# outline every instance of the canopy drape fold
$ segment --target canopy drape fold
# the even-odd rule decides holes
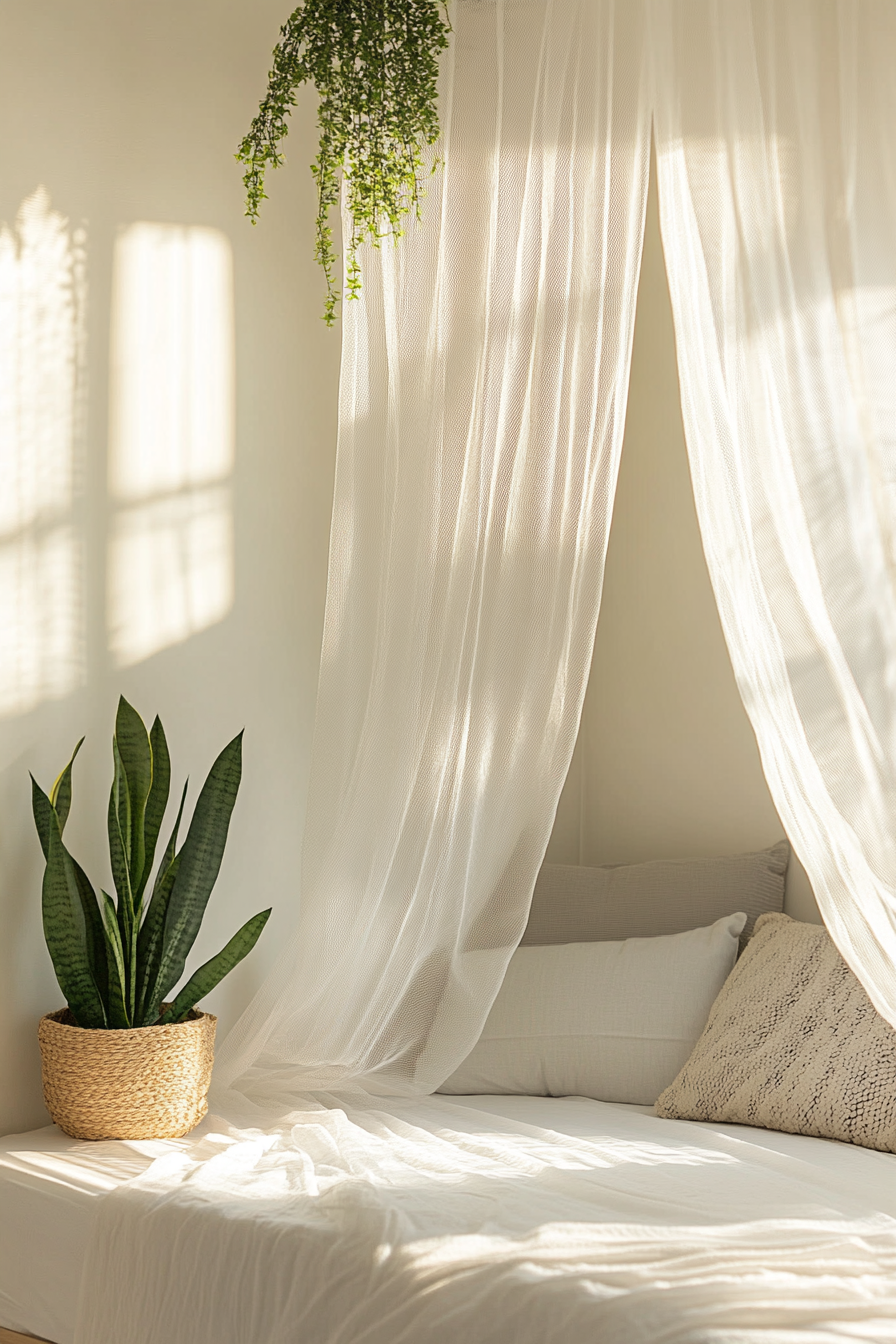
[[[240,1086],[307,1090],[361,1088],[374,1093],[431,1092],[465,1057],[478,1035],[520,937],[574,745],[590,663],[623,429],[648,176],[650,121],[643,7],[625,0],[486,0],[456,5],[441,91],[443,169],[432,178],[421,227],[364,255],[364,294],[345,306],[338,450],[326,615],[298,923],[273,975],[229,1037],[216,1069],[219,1086],[247,1073]]]
[[[772,798],[809,877],[831,935],[882,1015],[896,1024],[896,436],[896,5],[876,0],[656,0],[650,7],[661,223],[674,314],[685,429],[704,550],[740,692],[756,734]]]

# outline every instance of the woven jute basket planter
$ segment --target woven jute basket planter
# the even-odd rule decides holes
[[[207,1095],[212,1071],[216,1017],[194,1010],[191,1018],[182,1023],[123,1030],[85,1029],[76,1026],[68,1008],[42,1017],[38,1033],[41,1054],[44,1101],[53,1120],[67,1135],[84,1140],[178,1138],[188,1133],[207,1114]]]

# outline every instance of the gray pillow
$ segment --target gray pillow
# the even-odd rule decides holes
[[[726,857],[683,860],[662,860],[595,868],[544,864],[537,880],[529,920],[520,945],[542,945],[604,941],[675,934],[708,925],[738,910],[747,913],[747,923],[740,941],[743,948],[759,915],[783,910],[785,877],[791,849],[786,839],[765,850]]]
[[[896,1032],[876,1011],[861,984],[845,963],[823,926],[795,922],[786,916],[767,914],[758,921],[755,935],[716,999],[702,1034],[680,1074],[656,1101],[656,1114],[665,1118],[737,1123],[838,1140],[888,1152],[896,1152]]]

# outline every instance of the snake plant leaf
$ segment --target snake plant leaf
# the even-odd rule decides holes
[[[108,994],[107,1021],[110,1028],[124,1029],[133,1026],[133,1016],[128,1010],[127,975],[124,949],[118,924],[115,904],[110,896],[102,889],[102,916],[108,954]]]
[[[156,989],[163,950],[165,920],[180,861],[180,855],[176,855],[155,889],[147,917],[138,935],[137,946],[138,978],[136,1012],[138,1026],[150,1025],[158,1016],[162,995]]]
[[[151,995],[158,976],[166,914],[179,863],[179,857],[176,853],[177,838],[185,804],[188,782],[185,782],[171,837],[163,855],[143,922],[140,928],[137,941],[138,982],[135,1026],[149,1025],[158,1015],[160,998],[147,1010],[147,997]]]
[[[48,856],[51,819],[53,809],[48,797],[36,782],[33,775],[30,775],[32,790],[32,811],[45,862]]]
[[[136,904],[138,890],[142,891],[145,860],[145,811],[153,780],[153,755],[149,737],[141,717],[122,695],[117,710],[114,742],[121,764],[128,803],[127,812],[130,825],[126,828],[119,808],[119,823],[126,846],[126,856],[132,899]]]
[[[87,936],[87,949],[91,972],[98,987],[104,986],[107,978],[106,951],[101,917],[95,894],[89,880],[80,865],[69,855],[84,914]],[[32,791],[32,805],[36,826],[45,858],[47,857],[51,819],[54,809],[51,801],[31,775]],[[60,822],[59,829],[61,835],[62,827]]]
[[[166,737],[160,719],[156,716],[149,735],[152,760],[152,780],[145,808],[144,831],[144,864],[141,879],[136,885],[134,894],[139,912],[152,869],[158,840],[169,797],[171,769]]]
[[[87,935],[88,955],[92,974],[102,996],[102,988],[108,981],[108,966],[102,917],[93,887],[79,863],[70,856],[75,879],[84,912]]]
[[[108,832],[112,873],[118,900],[118,917],[121,925],[124,906],[133,912],[133,896],[130,880],[129,863],[131,826],[130,803],[125,772],[116,740],[113,737],[113,756],[114,772],[108,808]]]
[[[218,875],[241,776],[242,731],[220,753],[213,765],[199,795],[186,839],[180,854],[180,863],[169,901],[164,930],[162,953],[156,982],[148,999],[165,998],[183,974],[186,959],[198,932],[210,894]]]
[[[55,811],[62,834],[71,804],[71,774],[73,763],[84,741],[83,736],[77,744],[67,765],[57,778],[48,797],[36,782],[32,774],[30,778],[32,783],[32,810],[45,861],[47,857],[49,838],[49,814],[52,807]]]
[[[108,981],[108,967],[102,917],[93,887],[79,863],[70,856],[72,868],[82,905],[87,933],[88,958],[92,975],[103,999],[102,988]]]
[[[191,1009],[215,987],[254,947],[271,913],[269,909],[254,915],[231,939],[224,948],[195,972],[173,1002],[161,1014],[158,1020],[160,1025],[184,1020]]]
[[[76,745],[69,761],[54,783],[50,792],[49,800],[55,810],[59,823],[60,833],[64,832],[66,821],[70,810],[72,793],[71,777],[73,764],[84,741],[83,736]]]
[[[180,825],[182,820],[189,783],[189,777],[184,784],[178,810],[170,837],[162,858],[154,886],[154,890],[159,887],[165,873],[175,858],[177,842]]]
[[[78,1025],[87,1028],[102,1028],[107,1024],[102,997],[91,970],[88,948],[88,934],[83,905],[72,861],[63,844],[56,812],[51,810],[48,832],[47,860],[42,889],[42,909],[44,933],[59,985]]]

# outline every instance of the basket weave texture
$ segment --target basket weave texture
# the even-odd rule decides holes
[[[124,1030],[86,1029],[76,1026],[68,1008],[43,1016],[38,1027],[45,1104],[54,1122],[68,1135],[84,1140],[178,1138],[188,1133],[207,1114],[207,1095],[212,1071],[216,1017],[196,1011],[183,1023]]]

